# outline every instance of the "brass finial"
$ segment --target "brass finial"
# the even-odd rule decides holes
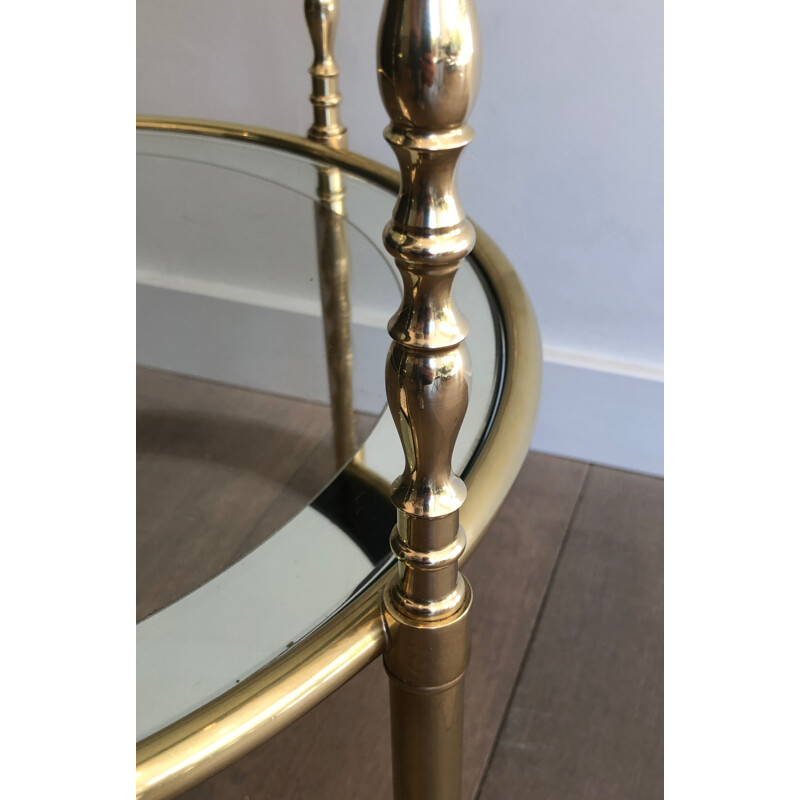
[[[304,9],[314,51],[314,61],[309,70],[312,77],[312,93],[310,97],[314,112],[314,122],[307,134],[310,139],[321,142],[335,149],[345,149],[347,145],[347,130],[341,122],[340,113],[341,97],[338,86],[339,68],[333,57],[333,48],[339,13],[338,0],[305,0]]]

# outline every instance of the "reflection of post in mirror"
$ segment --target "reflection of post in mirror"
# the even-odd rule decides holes
[[[355,420],[353,406],[352,373],[353,361],[351,332],[350,261],[345,220],[345,189],[341,170],[331,167],[318,167],[318,196],[314,211],[319,275],[328,381],[337,466],[343,466],[356,455]]]

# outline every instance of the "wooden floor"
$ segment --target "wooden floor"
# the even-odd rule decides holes
[[[291,519],[324,488],[336,472],[330,410],[327,406],[190,378],[166,372],[137,367],[137,622],[180,598],[243,557]],[[355,414],[356,440],[362,443],[375,423],[375,415]]]
[[[663,797],[663,480],[530,452],[507,501],[465,571],[474,586],[472,659],[466,682],[464,800],[512,800],[649,800]],[[388,692],[381,664],[377,661],[281,734],[230,767],[183,795],[186,800],[270,800],[275,799],[374,800],[391,798]]]

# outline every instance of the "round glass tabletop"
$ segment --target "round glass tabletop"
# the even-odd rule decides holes
[[[393,565],[388,543],[396,512],[388,499],[389,485],[403,470],[403,457],[397,433],[385,407],[384,364],[390,340],[385,328],[400,299],[399,275],[381,245],[382,229],[392,214],[396,193],[361,173],[280,146],[193,133],[139,129],[137,139],[137,739],[148,737],[225,693],[296,646],[307,635],[355,601]],[[454,454],[454,470],[467,479],[494,420],[504,372],[504,321],[477,259],[468,258],[456,277],[454,294],[470,325],[469,345],[473,370],[469,407]]]

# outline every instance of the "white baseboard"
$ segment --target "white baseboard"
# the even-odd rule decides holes
[[[310,313],[298,304],[283,303],[275,306],[140,282],[137,286],[137,363],[144,366],[241,387],[323,403],[328,401],[328,378],[323,347],[323,324],[319,313]],[[386,348],[386,332],[369,321],[360,321],[353,315],[353,371],[354,407],[359,411],[378,414],[385,404],[385,390],[382,370],[375,374],[368,366],[384,363]]]
[[[206,287],[171,287],[155,284],[148,275],[137,288],[137,362],[143,365],[281,394],[291,385],[291,395],[325,403],[327,396],[327,376],[316,340],[322,335],[321,320],[306,309],[285,303],[276,308],[270,297],[244,303],[241,297],[210,296]],[[648,474],[663,475],[663,376],[659,370],[545,348],[542,398],[532,449]],[[378,413],[385,403],[382,370],[376,375],[367,366],[384,361],[387,344],[385,328],[369,315],[355,309],[353,323],[359,350],[354,361],[355,407],[360,410]],[[280,342],[293,341],[291,354]],[[269,315],[262,312],[265,306],[271,307]]]
[[[542,394],[537,425],[531,449],[634,471],[663,476],[664,385],[662,372],[651,368],[617,364],[604,360],[545,350]]]

